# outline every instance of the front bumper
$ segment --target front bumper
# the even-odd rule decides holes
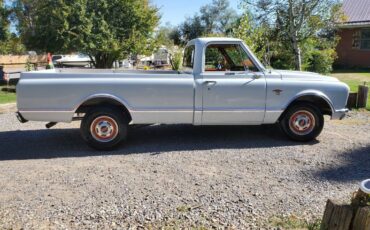
[[[349,111],[346,107],[346,109],[336,110],[335,111],[332,115],[331,119],[334,120],[342,120],[345,116],[348,111]]]

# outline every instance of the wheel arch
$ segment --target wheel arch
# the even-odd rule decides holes
[[[77,105],[74,110],[74,113],[85,113],[89,111],[92,107],[101,106],[112,106],[120,108],[128,117],[130,122],[132,119],[131,113],[128,106],[126,105],[128,104],[116,96],[109,94],[95,94],[85,98],[82,102]]]
[[[284,111],[279,118],[279,121],[283,118],[288,110],[293,106],[300,103],[307,103],[311,104],[315,106],[320,110],[323,115],[327,115],[332,116],[335,111],[334,107],[331,101],[326,95],[321,92],[302,92],[289,101],[286,106],[285,105]]]

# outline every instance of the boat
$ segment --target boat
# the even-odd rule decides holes
[[[57,56],[61,56],[61,58],[56,60],[53,60],[56,66],[63,67],[90,67],[91,65],[91,60],[89,56],[83,54],[80,54],[76,55],[54,55]]]

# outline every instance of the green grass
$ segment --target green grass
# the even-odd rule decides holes
[[[3,88],[5,87],[0,86],[0,104],[12,103],[16,102],[16,94],[12,92],[7,92],[3,91]]]
[[[330,75],[339,79],[339,80],[348,84],[352,92],[357,92],[358,90],[358,86],[364,84],[364,82],[367,82],[367,86],[370,86],[370,70],[338,70],[333,73]],[[367,102],[367,107],[366,109],[370,111],[370,90]]]
[[[309,221],[299,218],[295,216],[289,216],[287,217],[273,217],[269,219],[269,223],[271,227],[277,227],[285,229],[304,230],[320,230],[321,220]]]

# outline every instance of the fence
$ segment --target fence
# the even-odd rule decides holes
[[[25,63],[31,63],[39,65],[42,65],[47,63],[47,56],[46,54],[44,55],[37,55],[33,56],[27,55],[0,55],[0,66],[4,66],[6,68],[16,67],[19,66],[23,67],[27,64]]]

